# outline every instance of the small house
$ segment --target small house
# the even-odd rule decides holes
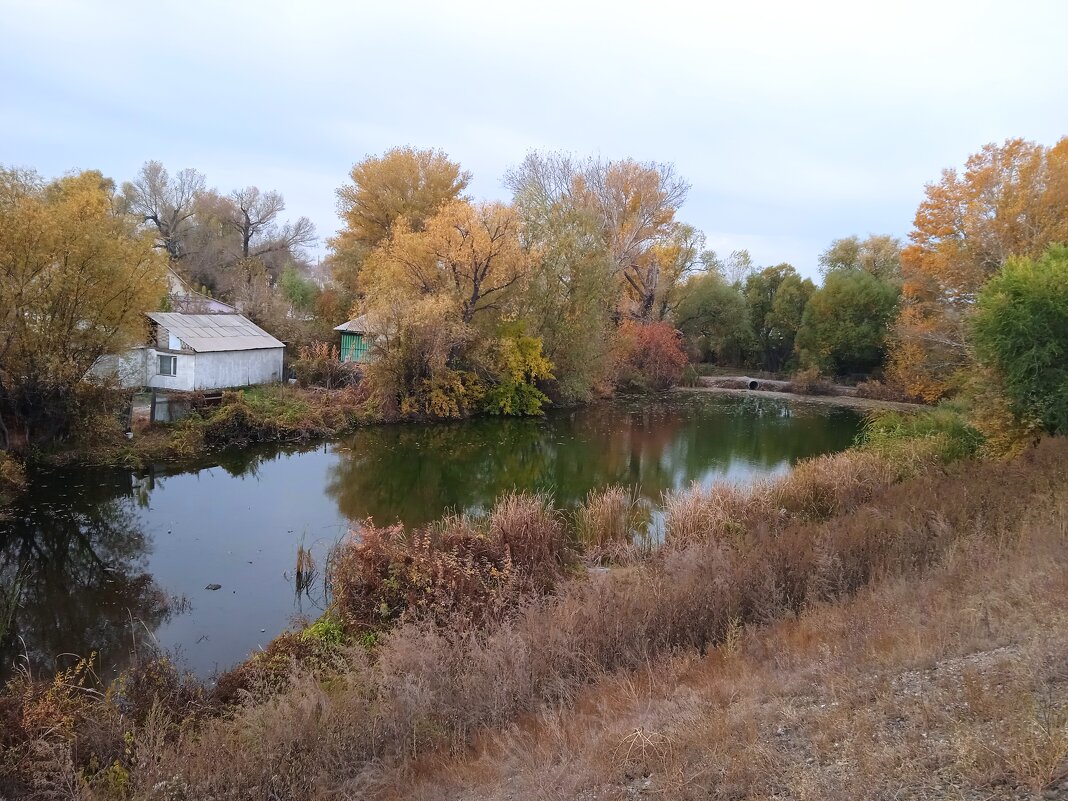
[[[184,392],[220,389],[278,382],[282,380],[284,344],[239,314],[191,314],[179,312],[155,312],[147,314],[152,329],[148,344],[102,360],[92,369],[94,374],[115,376],[123,386]]]
[[[336,327],[334,330],[341,332],[340,361],[345,362],[365,363],[372,360],[370,349],[376,335],[373,325],[365,314]]]
[[[145,349],[145,387],[188,391],[217,389],[279,382],[282,378],[284,344],[239,314],[190,314],[178,312],[155,312],[148,315],[153,325],[154,341]]]
[[[166,305],[169,311],[149,312],[150,334],[146,343],[121,354],[104,357],[90,370],[93,375],[116,377],[123,387],[182,392],[212,390],[278,382],[282,380],[284,344],[238,313],[234,307],[192,290],[172,270],[169,274],[170,290]]]

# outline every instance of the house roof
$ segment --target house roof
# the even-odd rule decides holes
[[[369,315],[365,314],[353,319],[334,328],[335,331],[358,333],[375,333],[376,327],[371,321]]]
[[[187,314],[172,312],[155,312],[147,314],[149,318],[180,339],[195,352],[212,352],[274,348],[281,348],[285,345],[241,315],[235,314]]]

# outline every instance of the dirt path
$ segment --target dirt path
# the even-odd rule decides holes
[[[928,408],[920,404],[916,404],[840,395],[804,395],[793,393],[776,391],[743,389],[719,386],[702,385],[695,387],[678,387],[676,391],[704,392],[747,397],[757,397],[786,400],[798,400],[826,405],[842,406],[864,410],[891,410],[909,412],[915,412]]]

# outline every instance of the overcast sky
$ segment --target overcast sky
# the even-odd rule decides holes
[[[680,218],[702,229],[718,253],[746,247],[760,266],[788,260],[806,275],[816,275],[817,256],[836,236],[873,233],[907,234],[924,186],[986,143],[1020,135],[1049,145],[1068,133],[1068,2],[749,2],[541,3],[267,2],[0,2],[0,165],[33,167],[48,178],[75,169],[98,168],[118,182],[131,178],[146,159],[159,159],[172,171],[195,166],[222,192],[250,184],[284,193],[288,216],[309,216],[323,240],[337,229],[334,193],[356,161],[396,145],[441,148],[474,173],[474,197],[507,199],[501,175],[533,148],[672,162],[693,186]]]

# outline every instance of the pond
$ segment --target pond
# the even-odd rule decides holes
[[[515,489],[551,492],[561,507],[575,506],[590,489],[617,483],[637,487],[656,509],[664,491],[720,481],[746,482],[785,471],[798,459],[844,449],[854,441],[862,419],[851,410],[792,401],[734,397],[698,392],[678,392],[664,398],[624,399],[576,410],[553,412],[540,419],[479,419],[451,424],[378,426],[314,447],[261,447],[223,452],[202,463],[133,473],[119,469],[42,469],[32,474],[30,488],[0,523],[0,594],[20,594],[7,639],[0,646],[0,676],[19,661],[46,672],[96,650],[98,671],[105,679],[121,669],[136,649],[155,645],[175,654],[184,666],[205,677],[239,662],[302,616],[316,618],[325,602],[324,567],[329,549],[347,534],[351,521],[373,518],[376,523],[424,524],[449,511],[483,511],[502,493]],[[312,552],[319,578],[301,593],[295,587],[294,568],[300,546]]]

